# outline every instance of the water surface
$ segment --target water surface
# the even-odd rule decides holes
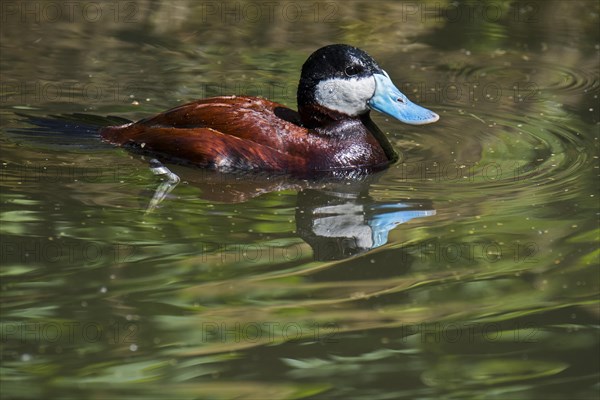
[[[1,391],[5,398],[440,398],[598,398],[598,176],[599,10],[597,1],[460,2],[336,2],[298,3],[160,1],[85,2],[70,10],[55,2],[3,2],[0,38],[2,148]],[[151,213],[146,210],[161,183],[144,158],[98,142],[92,135],[39,137],[16,134],[32,128],[19,113],[40,117],[76,113],[137,119],[193,99],[223,94],[260,95],[295,108],[295,92],[301,64],[319,46],[342,41],[368,50],[410,98],[441,115],[439,123],[414,128],[374,115],[403,160],[377,175],[332,182],[309,182],[264,176],[233,176],[170,165],[183,179]]]

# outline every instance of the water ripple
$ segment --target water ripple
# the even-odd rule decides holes
[[[539,194],[552,195],[551,201],[561,198],[571,198],[586,187],[578,182],[590,167],[590,156],[586,150],[594,140],[588,132],[590,127],[580,123],[576,124],[566,111],[558,109],[551,114],[543,112],[529,112],[519,115],[506,109],[513,106],[498,104],[494,110],[471,110],[455,106],[437,107],[444,122],[411,140],[419,145],[406,151],[404,161],[395,166],[398,171],[393,180],[411,183],[420,189],[430,186],[438,193],[447,193],[447,189],[454,191],[457,184],[461,184],[461,195],[465,195],[470,187],[480,194],[515,190],[525,192],[533,189]]]
[[[525,60],[517,60],[493,65],[465,65],[454,71],[452,78],[458,81],[477,82],[490,82],[504,85],[508,83],[518,96],[532,95],[537,91],[546,91],[556,94],[578,93],[599,90],[599,78],[597,69],[591,69],[567,67],[556,64],[541,62],[532,63]]]

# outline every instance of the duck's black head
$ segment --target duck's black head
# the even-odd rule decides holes
[[[389,115],[403,122],[411,124],[424,124],[434,122],[439,119],[438,115],[413,103],[394,86],[386,72],[379,66],[375,60],[364,51],[352,46],[341,44],[336,44],[323,47],[314,52],[303,65],[297,94],[298,108],[303,124],[310,128],[324,127],[335,121],[363,116],[372,109]]]

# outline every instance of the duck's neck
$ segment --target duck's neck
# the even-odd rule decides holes
[[[361,121],[367,129],[367,130],[377,141],[380,145],[389,161],[394,162],[400,159],[398,155],[384,133],[380,130],[377,126],[370,118],[370,112],[366,113],[361,116]]]
[[[370,111],[357,116],[350,116],[324,107],[318,104],[314,96],[314,89],[311,84],[301,79],[297,94],[298,110],[302,125],[306,128],[321,134],[331,136],[336,135],[340,136],[365,135],[371,135],[379,144],[389,161],[396,161],[398,156],[386,136],[375,124],[370,117]],[[361,125],[358,130],[356,125]]]
[[[298,111],[300,115],[302,124],[305,127],[312,130],[321,131],[330,131],[334,126],[347,123],[345,122],[356,123],[360,123],[360,116],[356,116],[352,117],[333,110],[328,109],[315,103],[305,104],[298,104]]]
[[[318,134],[330,137],[342,138],[357,141],[363,140],[367,142],[373,141],[377,142],[390,162],[394,162],[398,160],[398,155],[385,135],[370,118],[370,112],[365,113],[355,117],[352,117],[325,109],[319,106],[313,107],[302,107],[300,113],[303,126]]]
[[[337,111],[329,109],[320,105],[316,100],[315,93],[316,82],[310,79],[302,77],[299,83],[297,94],[297,100],[298,112],[300,115],[302,125],[307,128],[313,130],[324,130],[328,127],[335,125],[342,121],[350,119],[358,119],[358,117],[350,117]]]

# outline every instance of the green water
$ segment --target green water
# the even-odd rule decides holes
[[[162,398],[201,399],[396,398],[594,399],[599,397],[599,263],[598,240],[599,7],[597,1],[373,2],[363,1],[325,2],[181,1],[76,2],[72,7],[59,2],[3,1],[0,15],[1,119],[1,381],[1,398]],[[411,99],[440,114],[440,122],[423,127],[408,126],[373,115],[403,159],[379,175],[336,182],[309,182],[262,176],[226,176],[185,167],[170,166],[183,180],[152,211],[146,211],[160,182],[143,158],[109,146],[66,146],[21,137],[10,132],[30,127],[17,113],[42,116],[76,113],[141,118],[194,99],[223,94],[260,95],[295,108],[295,92],[301,65],[311,52],[327,43],[349,43],[367,50]]]

